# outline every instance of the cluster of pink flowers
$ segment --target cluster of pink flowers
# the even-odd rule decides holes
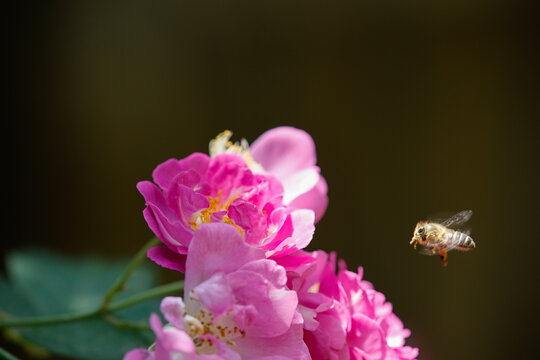
[[[356,273],[347,270],[341,261],[337,275],[335,255],[321,251],[309,252],[304,250],[312,239],[316,223],[324,213],[328,203],[326,183],[316,164],[315,146],[311,137],[304,131],[289,127],[279,127],[266,132],[249,147],[245,140],[239,143],[230,142],[231,133],[226,131],[210,142],[210,155],[195,153],[181,160],[171,159],[159,165],[153,172],[153,182],[143,181],[137,187],[146,200],[145,218],[150,228],[163,243],[147,251],[149,258],[161,266],[185,273],[184,297],[167,297],[162,300],[161,311],[167,322],[164,326],[158,314],[151,314],[150,323],[157,340],[149,349],[135,349],[126,354],[125,360],[220,359],[415,359],[419,350],[403,345],[410,333],[392,311],[392,306],[369,282],[362,280],[362,268]]]

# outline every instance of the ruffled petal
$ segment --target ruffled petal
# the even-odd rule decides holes
[[[228,215],[231,220],[244,231],[244,238],[247,243],[258,246],[265,237],[265,233],[267,225],[267,218],[255,205],[249,202],[241,200],[237,200],[228,208]]]
[[[289,207],[297,209],[312,209],[315,213],[315,223],[319,221],[324,214],[327,208],[328,204],[328,198],[327,194],[328,188],[327,184],[324,178],[321,175],[317,184],[310,190],[303,194],[295,198],[290,202]]]
[[[190,276],[186,276],[185,293],[189,293],[195,286],[210,278],[214,273],[221,272],[228,273],[233,271],[250,261],[264,258],[264,252],[260,249],[249,246],[242,239],[238,231],[231,225],[220,223],[209,223],[205,224],[201,224],[195,232],[194,237],[189,248],[189,254],[186,265],[186,271]]]
[[[254,322],[245,327],[245,331],[251,337],[273,337],[278,336],[286,332],[290,326],[297,307],[297,296],[295,292],[282,288],[276,288],[270,284],[264,275],[251,271],[239,270],[228,275],[228,279],[233,292],[239,304],[251,305],[255,307],[257,311],[257,316]],[[274,265],[259,267],[277,267],[276,263],[265,260],[263,261],[271,263]],[[276,274],[270,274],[271,277]]]
[[[305,131],[291,127],[279,127],[268,131],[261,135],[250,147],[250,151],[255,161],[262,165],[265,170],[271,172],[281,180],[298,171],[312,166],[316,164],[316,160],[315,145],[310,135]]]
[[[302,195],[310,191],[318,184],[320,177],[319,172],[319,168],[314,166],[315,167],[306,168],[299,171],[295,173],[290,174],[285,178],[281,179],[284,188],[283,203],[287,205],[291,203],[297,198]]]
[[[175,213],[169,208],[163,195],[156,185],[147,181],[137,183],[137,188],[146,200],[147,208],[142,212],[150,228],[160,240],[173,249],[180,246],[188,246],[192,236],[192,232],[187,229]]]
[[[179,164],[182,170],[186,170],[191,169],[197,172],[202,179],[208,170],[210,159],[208,155],[201,153],[196,152],[179,161]]]
[[[224,153],[210,160],[209,167],[206,178],[212,189],[212,196],[219,196],[225,199],[231,198],[239,195],[256,185],[256,178],[240,155]]]
[[[181,170],[181,167],[178,160],[171,158],[157,166],[152,173],[152,177],[155,183],[162,189],[167,190],[175,177],[176,177]]]
[[[353,319],[351,332],[348,335],[348,344],[358,354],[369,360],[375,360],[384,359],[386,351],[386,343],[381,329],[375,321],[362,314],[355,314],[351,317]]]
[[[277,262],[280,266],[284,267],[288,271],[295,271],[301,266],[307,266],[316,260],[312,257],[307,255],[300,251],[289,254],[286,256],[273,258],[273,260]]]
[[[155,183],[163,190],[168,191],[173,182],[180,172],[192,169],[202,178],[207,171],[209,160],[209,156],[201,153],[194,153],[189,156],[181,160],[174,159],[170,159],[158,165],[153,171],[152,176]]]
[[[287,277],[285,269],[280,266],[276,266],[276,264],[274,261],[262,260],[256,260],[245,264],[238,270],[250,271],[261,275],[276,288],[281,288],[286,286],[287,281]]]
[[[157,338],[156,340],[155,355],[157,359],[168,359],[171,352],[178,352],[191,355],[195,355],[195,345],[192,339],[185,331],[172,327],[167,327],[163,328],[159,317],[157,314],[153,313],[150,318],[150,322],[152,329],[156,334]]]
[[[311,359],[309,352],[303,340],[303,321],[300,313],[295,313],[292,323],[288,331],[279,336],[273,337],[259,337],[251,336],[238,340],[237,352],[241,354],[243,360],[306,360]]]
[[[181,297],[175,297],[169,296],[162,299],[160,306],[160,310],[164,316],[167,321],[176,327],[180,329],[184,329],[183,319],[185,312],[185,306]]]
[[[203,209],[208,208],[209,204],[207,197],[200,193],[193,190],[187,186],[179,183],[173,185],[167,195],[168,207],[175,210],[178,216],[184,224],[189,224],[192,220],[192,215]]]
[[[224,273],[220,272],[214,274],[207,280],[197,286],[193,289],[196,296],[201,302],[213,315],[215,322],[230,309],[235,303],[231,288]]]
[[[124,356],[123,360],[155,360],[154,353],[145,349],[135,349],[130,351]]]
[[[288,218],[285,222],[280,232],[272,242],[266,248],[271,250],[267,251],[267,255],[269,258],[276,257],[281,257],[293,253],[306,247],[312,239],[315,228],[314,223],[314,213],[310,210],[296,210],[291,212]],[[289,234],[291,236],[285,236]]]
[[[149,249],[147,252],[147,256],[153,261],[159,265],[166,268],[184,273],[186,269],[186,255],[178,254],[172,251],[165,246],[158,245]]]

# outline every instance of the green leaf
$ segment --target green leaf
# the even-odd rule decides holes
[[[19,315],[32,316],[36,315],[36,312],[31,304],[27,301],[25,297],[20,294],[14,287],[10,285],[4,277],[0,273],[0,313],[6,313],[14,315]]]
[[[127,265],[127,261],[106,260],[95,257],[71,258],[40,250],[31,249],[13,253],[6,259],[10,283],[0,277],[0,311],[13,316],[28,317],[38,315],[51,315],[93,309],[100,305],[106,291]],[[84,359],[121,359],[126,352],[137,347],[148,347],[154,340],[152,332],[146,330],[127,328],[114,325],[100,317],[68,323],[35,327],[13,328],[25,339],[54,353],[70,357]],[[139,266],[127,283],[125,291],[117,296],[115,300],[143,291],[156,285],[156,276],[151,266]],[[159,312],[159,299],[153,299],[112,314],[116,318],[146,324],[151,312]]]

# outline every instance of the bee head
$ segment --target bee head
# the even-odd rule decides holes
[[[425,233],[425,227],[422,223],[422,225],[417,226],[416,233],[415,235],[418,237],[419,237],[423,238]]]
[[[412,239],[410,243],[410,244],[414,244],[415,248],[417,243],[423,244],[425,240],[426,228],[425,224],[424,222],[420,222],[416,225]]]

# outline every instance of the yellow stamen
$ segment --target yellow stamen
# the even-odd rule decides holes
[[[229,140],[233,134],[230,130],[226,130],[221,133],[214,139],[210,141],[209,146],[209,153],[212,158],[220,154],[225,153],[235,153],[241,155],[250,169],[255,172],[260,172],[263,170],[262,166],[253,159],[249,150],[249,144],[245,139],[241,139],[241,141],[233,143],[233,142]]]
[[[314,293],[318,293],[319,292],[320,284],[321,283],[316,283],[312,285],[308,290],[308,292]]]
[[[219,190],[216,197],[208,196],[209,203],[209,207],[200,211],[198,216],[194,215],[193,220],[189,223],[194,231],[196,230],[200,224],[205,223],[210,223],[212,220],[212,216],[215,212],[228,211],[229,207],[232,203],[238,196],[230,198],[224,204],[221,197],[223,191]],[[243,235],[243,230],[234,223],[228,216],[229,215],[224,215],[223,222],[232,225]]]

